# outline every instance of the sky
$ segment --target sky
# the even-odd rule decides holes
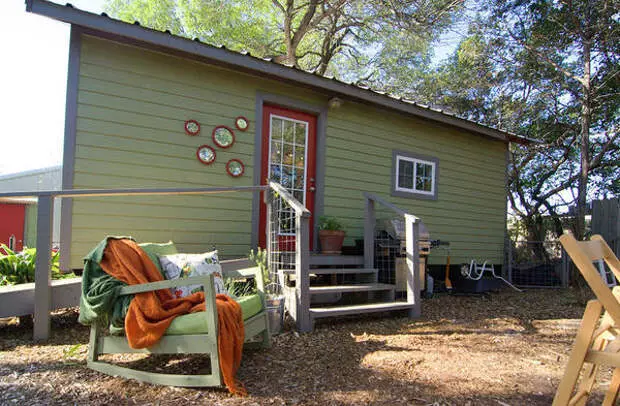
[[[0,153],[0,175],[61,164],[64,129],[69,33],[69,25],[25,12],[24,0],[0,0],[0,19],[4,33],[0,40],[0,49],[2,56],[0,63]],[[78,8],[99,13],[102,11],[103,0],[68,0]]]
[[[0,63],[0,153],[0,175],[57,165],[61,164],[64,133],[66,87],[70,25],[26,12],[24,0],[0,0],[0,19],[4,33],[0,40],[0,51],[3,57]],[[77,8],[97,13],[102,13],[104,0],[67,0]],[[454,49],[454,43],[436,49],[436,59],[441,59]],[[456,38],[453,33],[446,35],[442,42],[452,43]],[[61,0],[55,1],[64,4]]]

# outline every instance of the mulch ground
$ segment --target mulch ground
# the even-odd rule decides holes
[[[400,314],[332,320],[318,323],[313,333],[298,334],[289,328],[275,338],[271,349],[246,351],[239,376],[251,395],[245,398],[233,397],[221,388],[191,389],[156,386],[104,375],[86,368],[88,329],[78,324],[76,309],[68,309],[53,316],[53,338],[45,344],[35,344],[31,339],[32,329],[18,326],[13,319],[0,321],[0,404],[93,404],[133,404],[310,405],[550,405],[570,350],[584,308],[570,290],[541,290],[522,293],[504,291],[483,297],[440,296],[423,301],[423,318],[412,321]],[[159,356],[146,358],[137,363],[151,370],[196,371],[204,369],[207,361],[201,357],[184,358]],[[601,373],[594,399],[599,405],[610,378],[610,372],[606,370]],[[114,356],[117,362],[132,362],[127,358]]]

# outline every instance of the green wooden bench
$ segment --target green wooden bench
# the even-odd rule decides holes
[[[121,288],[120,295],[125,295],[189,285],[203,285],[207,311],[177,317],[157,344],[145,349],[131,349],[124,335],[118,335],[119,331],[110,330],[109,334],[104,334],[104,329],[95,322],[91,327],[87,363],[89,368],[109,375],[135,379],[154,384],[173,386],[194,387],[222,386],[217,346],[218,330],[213,276],[209,275],[128,286]],[[261,270],[257,267],[251,266],[247,259],[221,262],[224,278],[239,279],[255,278],[258,293],[253,297],[244,297],[239,300],[244,316],[245,342],[251,344],[244,347],[270,347],[270,338],[264,296],[264,282]],[[137,370],[98,360],[101,354],[118,354],[120,353],[181,354],[206,354],[210,357],[211,373],[196,375],[172,374]]]

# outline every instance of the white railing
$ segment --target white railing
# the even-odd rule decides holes
[[[419,252],[419,231],[420,219],[396,206],[370,193],[364,193],[365,203],[364,242],[364,268],[375,268],[375,241],[376,213],[375,202],[390,210],[404,219],[406,245],[405,243],[407,269],[406,282],[406,291],[407,303],[413,305],[409,311],[409,317],[416,318],[421,315],[420,285]]]

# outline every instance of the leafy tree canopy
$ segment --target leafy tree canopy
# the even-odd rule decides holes
[[[393,66],[400,64],[413,69],[429,59],[430,45],[450,23],[462,4],[462,0],[411,0],[405,1],[371,0],[108,0],[105,9],[108,14],[127,22],[140,21],[141,25],[160,30],[169,29],[172,33],[192,38],[196,37],[210,44],[223,45],[235,51],[245,50],[256,56],[273,58],[277,62],[290,64],[321,75],[333,75],[353,81],[376,77],[386,81]]]

